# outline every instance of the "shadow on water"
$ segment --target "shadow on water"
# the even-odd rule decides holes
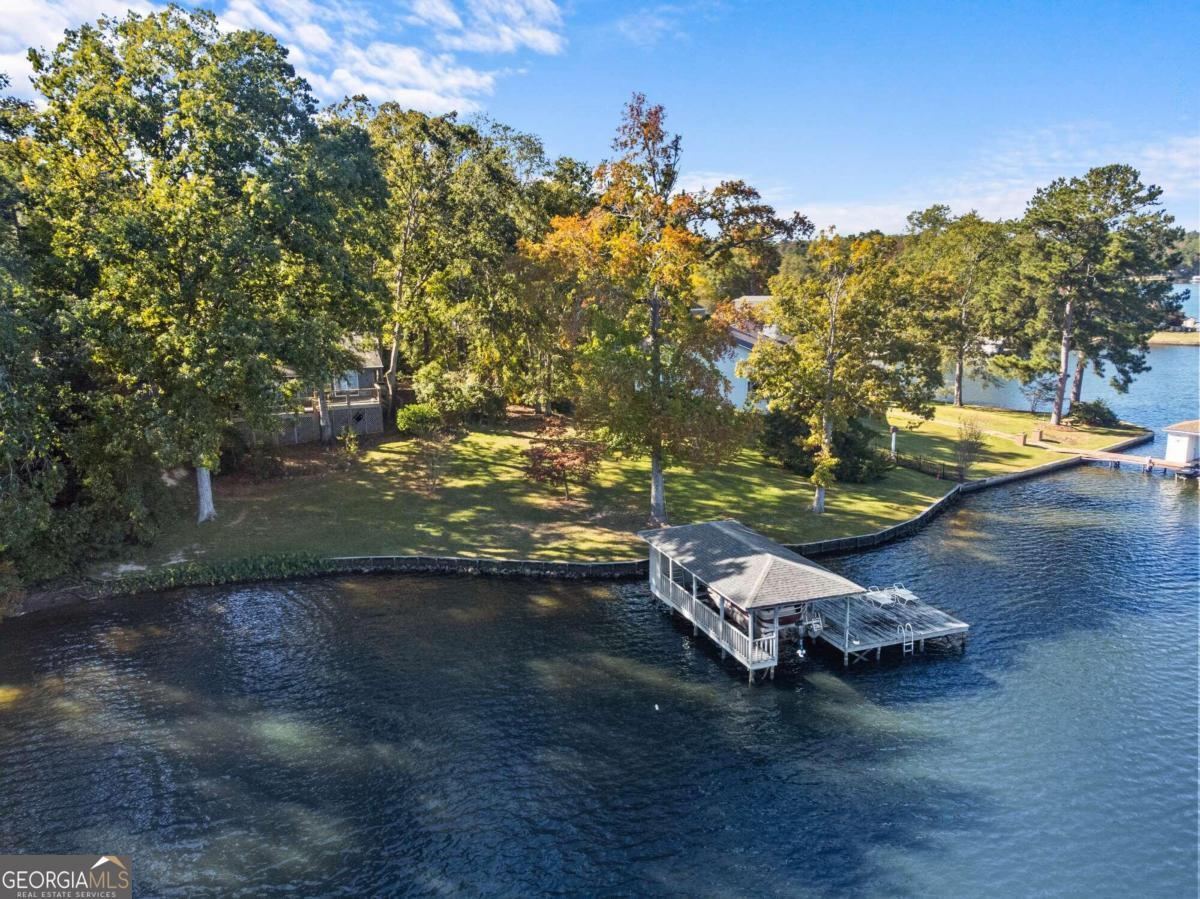
[[[603,587],[463,579],[379,578],[329,583],[188,591],[171,601],[121,601],[84,616],[14,622],[2,632],[0,786],[11,801],[0,825],[0,850],[64,851],[116,845],[134,855],[140,886],[156,894],[260,895],[281,884],[320,892],[637,891],[700,895],[854,892],[892,877],[874,861],[881,847],[917,854],[937,851],[910,810],[970,827],[971,812],[987,808],[987,798],[960,784],[905,774],[905,758],[934,751],[945,737],[916,725],[821,669],[796,667],[769,688],[751,690],[669,626],[649,604]],[[464,627],[462,615],[483,608],[483,621]]]

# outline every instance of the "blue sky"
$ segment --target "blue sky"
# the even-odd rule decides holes
[[[226,27],[259,27],[277,34],[293,51],[293,60],[323,101],[356,91],[434,111],[480,112],[543,137],[549,151],[598,161],[607,151],[621,106],[634,89],[667,106],[670,126],[684,135],[684,184],[695,187],[727,177],[745,178],[783,210],[801,209],[822,227],[900,229],[906,212],[938,201],[990,215],[1018,215],[1036,185],[1110,161],[1131,162],[1164,188],[1167,208],[1190,228],[1200,222],[1200,88],[1195,41],[1200,31],[1200,3],[822,3],[703,0],[643,4],[600,0],[212,0]],[[52,45],[64,27],[127,8],[123,0],[0,0],[0,66],[25,90],[24,47]]]

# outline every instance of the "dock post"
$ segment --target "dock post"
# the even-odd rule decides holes
[[[693,637],[697,636],[698,632],[698,627],[695,618],[695,608],[697,600],[697,579],[694,573],[692,576],[692,599],[693,603],[692,610]]]
[[[724,596],[721,596],[720,603],[720,623],[719,627],[721,654],[723,660],[726,656],[725,645],[726,641],[725,628],[725,601]]]
[[[850,598],[848,594],[845,599],[845,623],[843,635],[843,640],[844,654],[843,663],[844,667],[848,667],[848,649],[850,637]]]

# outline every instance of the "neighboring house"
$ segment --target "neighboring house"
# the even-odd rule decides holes
[[[738,408],[745,406],[750,390],[750,384],[748,380],[738,375],[736,371],[738,363],[748,358],[759,336],[739,329],[733,329],[734,344],[731,350],[717,362],[717,366],[722,375],[729,381],[729,387],[725,395]]]
[[[729,383],[727,397],[737,408],[745,405],[749,396],[751,386],[748,380],[738,375],[736,370],[738,363],[746,359],[757,342],[761,339],[781,340],[777,328],[773,325],[748,324],[743,328],[733,328],[734,344],[730,351],[718,361],[718,368]],[[741,311],[750,311],[761,318],[772,298],[768,295],[746,295],[733,300],[735,308]]]
[[[340,375],[322,388],[325,398],[332,432],[335,436],[349,426],[360,435],[379,434],[384,430],[383,411],[383,380],[384,368],[377,352],[355,346],[356,366]],[[319,442],[321,438],[319,406],[315,394],[308,399],[302,412],[281,412],[282,427],[276,439],[280,443],[292,445]]]

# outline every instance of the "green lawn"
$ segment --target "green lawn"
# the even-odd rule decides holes
[[[418,554],[486,555],[548,559],[621,559],[636,556],[642,547],[633,532],[646,525],[649,475],[646,459],[607,459],[594,483],[567,501],[549,486],[530,483],[521,471],[529,434],[515,424],[469,432],[451,445],[440,486],[430,490],[412,442],[390,438],[369,448],[350,471],[338,471],[259,482],[219,476],[214,483],[219,520],[198,527],[190,517],[192,496],[186,484],[179,488],[180,517],[152,546],[134,551],[105,571],[186,559],[223,560],[258,554],[304,552],[325,555]],[[730,464],[708,471],[667,470],[667,507],[673,522],[733,517],[784,542],[799,542],[871,532],[914,516],[954,485],[907,469],[895,469],[875,483],[837,485],[829,491],[825,516],[809,512],[812,489],[806,480],[771,464],[749,449]],[[950,460],[954,410],[939,410],[939,419],[900,433],[900,451]],[[1059,457],[1054,454],[997,441],[973,476],[1009,471]],[[1086,435],[1098,443],[1110,443],[1129,432]],[[1008,422],[1002,412],[988,422]]]
[[[961,419],[974,419],[985,433],[986,450],[967,475],[972,479],[992,476],[1034,466],[1064,456],[1033,446],[1022,446],[1015,440],[1001,435],[1016,436],[1026,432],[1033,441],[1035,429],[1043,429],[1043,443],[1074,449],[1098,449],[1143,433],[1143,429],[1130,426],[1115,428],[1051,428],[1045,415],[983,406],[967,406],[960,408],[940,404],[935,407],[934,419],[926,421],[897,410],[890,412],[887,421],[900,429],[897,439],[897,452],[907,456],[918,456],[949,464],[956,462],[953,446]]]

